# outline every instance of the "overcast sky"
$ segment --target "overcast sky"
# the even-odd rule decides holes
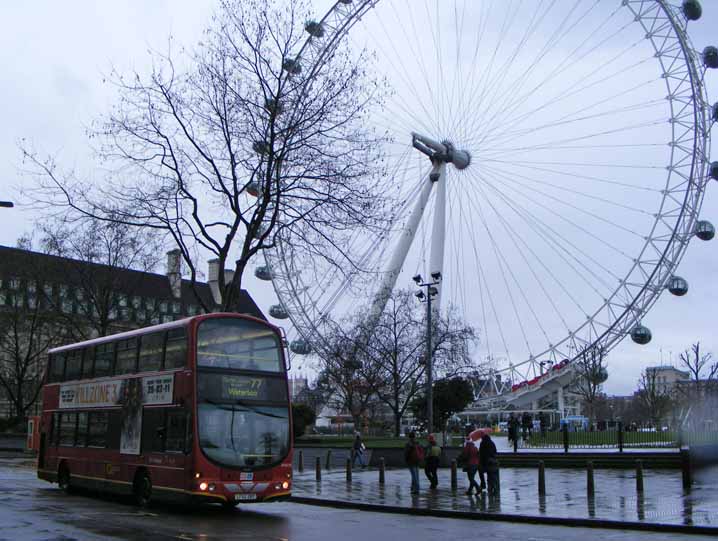
[[[5,3],[0,24],[0,45],[2,129],[0,133],[0,200],[16,200],[16,190],[25,180],[20,173],[22,165],[16,142],[25,138],[41,151],[54,155],[65,167],[75,167],[92,179],[93,171],[84,131],[86,126],[113,103],[113,89],[102,81],[113,66],[122,71],[147,71],[147,48],[166,49],[170,33],[174,36],[174,43],[190,45],[198,39],[211,14],[215,3],[207,1],[141,1],[117,0],[113,2],[81,1],[62,2],[36,1]],[[654,338],[650,345],[639,347],[627,339],[610,354],[608,393],[623,394],[633,391],[642,368],[657,363],[677,363],[678,353],[699,339],[707,350],[718,352],[715,328],[715,308],[718,297],[718,240],[708,243],[693,241],[680,268],[680,274],[689,281],[691,288],[687,296],[679,298],[664,294],[643,322],[651,328]],[[36,216],[19,205],[14,209],[0,209],[0,244],[13,246],[20,235],[31,230]],[[705,2],[703,20],[690,25],[691,38],[698,49],[712,43],[718,23],[718,4]],[[265,311],[276,301],[270,286],[249,279],[247,287]],[[718,224],[718,185],[713,183],[706,194],[702,217]],[[718,71],[708,74],[708,90],[712,102],[718,101]],[[322,9],[329,3],[321,0]]]

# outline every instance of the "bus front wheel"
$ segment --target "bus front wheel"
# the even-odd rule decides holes
[[[133,486],[133,493],[136,504],[140,507],[146,507],[150,502],[152,495],[152,483],[148,473],[145,471],[141,471],[137,473]]]

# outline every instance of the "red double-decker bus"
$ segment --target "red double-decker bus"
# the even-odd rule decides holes
[[[284,344],[280,330],[264,321],[236,314],[208,314],[56,348],[50,351],[43,397],[38,465],[38,477],[59,484],[66,492],[76,487],[132,494],[140,506],[155,498],[218,502],[230,507],[240,502],[276,501],[290,496],[292,477],[292,432]]]

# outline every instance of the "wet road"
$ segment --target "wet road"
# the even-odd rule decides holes
[[[213,506],[191,508],[157,505],[143,512],[125,500],[84,493],[68,496],[59,491],[56,486],[37,479],[30,463],[21,460],[0,458],[0,540],[96,540],[112,538],[130,540],[265,540],[318,541],[344,539],[358,539],[374,541],[396,541],[405,539],[415,541],[446,539],[490,538],[494,541],[515,540],[527,541],[593,539],[624,541],[669,539],[688,540],[710,539],[703,536],[611,531],[591,529],[500,523],[404,516],[348,510],[336,510],[290,503],[280,503],[252,506],[229,512]]]

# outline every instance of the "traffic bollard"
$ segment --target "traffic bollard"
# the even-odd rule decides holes
[[[319,482],[321,481],[321,458],[317,455],[315,465],[315,469],[316,481]]]
[[[456,492],[458,484],[457,479],[457,463],[455,459],[451,461],[451,490]]]
[[[384,457],[380,457],[379,462],[379,482],[382,486],[385,482],[385,461]]]
[[[644,491],[643,468],[642,461],[637,459],[636,464],[636,489],[637,493],[642,494]]]
[[[301,450],[299,450],[298,457],[298,470],[300,473],[304,471],[303,458],[303,451]]]
[[[588,460],[587,465],[587,495],[589,498],[593,498],[595,493],[594,473],[593,462]]]
[[[545,466],[543,461],[539,461],[538,466],[538,492],[539,496],[545,496],[546,492],[545,481]]]
[[[330,448],[329,450],[327,450],[325,465],[325,468],[328,472],[331,468],[331,464],[332,452]]]
[[[347,457],[346,462],[346,481],[351,483],[352,479],[352,466],[351,459]]]

